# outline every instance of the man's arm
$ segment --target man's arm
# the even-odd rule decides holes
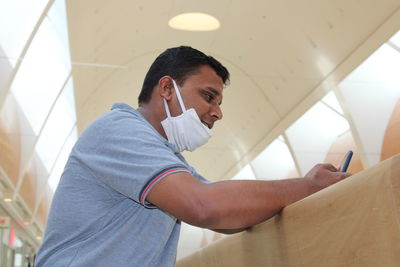
[[[262,222],[276,215],[281,209],[290,204],[320,190],[349,176],[349,174],[337,172],[336,168],[329,164],[318,164],[303,178],[269,181],[230,180],[217,182],[210,184],[204,184],[189,174],[185,173],[175,173],[164,179],[155,185],[147,196],[148,201],[183,221],[199,227],[211,229],[225,229],[223,231],[231,229],[243,229]]]

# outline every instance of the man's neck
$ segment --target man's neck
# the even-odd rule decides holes
[[[147,105],[140,105],[138,109],[137,110],[153,127],[158,133],[166,139],[167,139],[165,132],[161,124],[162,119],[160,114],[155,114],[153,111],[154,109]]]

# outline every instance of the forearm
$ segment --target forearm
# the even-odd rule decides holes
[[[205,227],[213,229],[237,229],[246,228],[259,223],[268,219],[280,212],[282,208],[319,190],[310,185],[308,179],[300,178],[293,179],[270,181],[225,181],[209,184],[204,190],[205,207],[209,212]]]

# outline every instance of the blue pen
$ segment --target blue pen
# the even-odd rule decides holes
[[[340,170],[342,172],[346,172],[350,163],[351,159],[353,155],[353,153],[350,149],[350,151],[348,151],[343,160],[341,165]]]

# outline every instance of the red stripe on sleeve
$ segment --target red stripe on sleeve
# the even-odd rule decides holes
[[[144,200],[144,198],[151,187],[158,181],[168,175],[177,172],[186,172],[190,173],[190,171],[184,168],[173,168],[175,169],[171,169],[163,173],[162,173],[155,178],[154,179],[154,180],[149,183],[143,192],[140,198],[140,202],[144,205],[145,205]]]

